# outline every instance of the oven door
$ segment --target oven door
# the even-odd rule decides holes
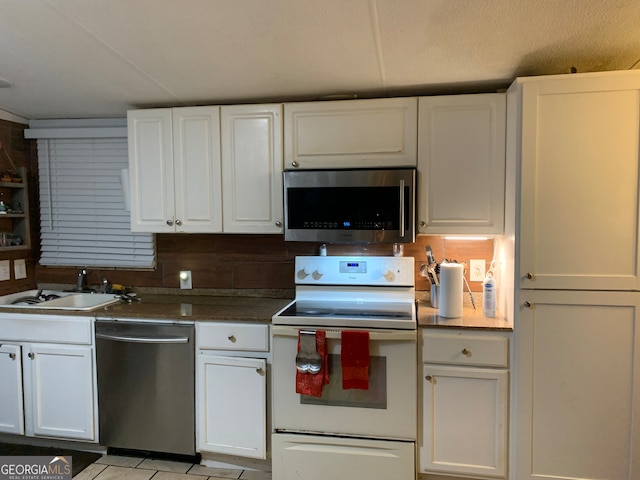
[[[327,338],[327,350],[329,354],[329,384],[323,386],[322,397],[296,394],[296,369],[295,360],[297,352],[299,328],[287,326],[273,326],[273,368],[274,430],[282,432],[310,432],[328,435],[345,435],[386,439],[415,440],[417,427],[417,358],[416,331],[386,330],[369,330],[369,345],[370,361],[368,390],[349,389],[345,391],[342,386],[340,353],[341,349],[341,329],[325,329]]]

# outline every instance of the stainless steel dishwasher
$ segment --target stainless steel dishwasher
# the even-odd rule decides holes
[[[195,337],[193,324],[180,324],[126,321],[99,321],[95,322],[100,445],[116,448],[187,455],[195,455]]]

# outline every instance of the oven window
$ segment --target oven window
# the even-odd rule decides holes
[[[340,355],[334,354],[329,354],[329,373],[330,383],[324,386],[322,397],[317,397],[306,395],[300,395],[300,404],[317,405],[380,409],[387,409],[387,380],[386,357],[371,356],[369,370],[369,390],[352,389],[342,390],[342,379]]]

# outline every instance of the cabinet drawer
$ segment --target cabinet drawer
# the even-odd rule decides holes
[[[0,339],[7,341],[49,343],[80,344],[93,345],[93,317],[79,317],[59,315],[18,314],[8,313],[0,315]]]
[[[424,363],[437,363],[499,367],[508,367],[509,350],[508,345],[508,338],[499,336],[488,336],[468,334],[445,334],[423,333],[422,359]]]
[[[269,351],[269,329],[268,325],[249,324],[237,323],[199,323],[197,326],[197,344],[200,349],[235,350],[246,351]]]

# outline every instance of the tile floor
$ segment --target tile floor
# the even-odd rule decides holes
[[[205,480],[227,480],[231,479],[250,480],[271,480],[271,473],[237,469],[229,469],[209,468],[194,464],[175,461],[113,455],[105,455],[75,476],[73,480]]]

